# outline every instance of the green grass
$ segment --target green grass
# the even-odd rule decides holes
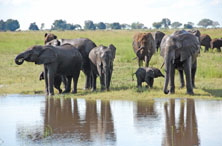
[[[54,33],[60,38],[73,38],[84,37],[89,38],[94,41],[98,45],[102,44],[105,45],[113,44],[117,47],[116,57],[114,63],[114,70],[111,85],[111,91],[107,92],[100,92],[99,77],[97,83],[97,92],[86,91],[82,90],[85,80],[83,73],[81,73],[78,84],[78,92],[76,95],[70,94],[64,95],[67,97],[81,97],[93,99],[101,98],[104,99],[143,99],[157,97],[171,97],[176,98],[180,97],[203,98],[215,98],[222,99],[222,54],[214,51],[211,51],[207,53],[203,53],[203,49],[198,59],[198,67],[196,77],[196,89],[194,89],[195,95],[193,96],[186,95],[186,89],[179,89],[179,77],[177,71],[175,76],[176,92],[174,95],[165,95],[162,90],[164,82],[164,78],[158,78],[154,80],[154,89],[147,89],[144,87],[140,90],[136,88],[136,77],[134,77],[134,81],[132,81],[132,74],[138,68],[137,64],[137,60],[132,60],[135,56],[132,47],[132,37],[137,31],[55,31]],[[29,32],[0,32],[0,94],[44,94],[44,81],[38,81],[39,73],[43,70],[43,66],[25,62],[23,65],[19,66],[14,63],[14,59],[17,54],[25,50],[29,47],[37,44],[43,45],[45,32]],[[158,52],[151,58],[150,66],[156,67],[160,68],[163,62],[163,59]],[[221,37],[222,29],[207,29],[200,32],[209,34],[212,38]],[[166,30],[165,33],[168,34],[173,32],[173,30]],[[54,93],[58,93],[56,89]],[[58,96],[65,96],[63,95],[55,95]],[[164,73],[163,68],[162,71]]]

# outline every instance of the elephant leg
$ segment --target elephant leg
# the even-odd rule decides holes
[[[139,67],[143,66],[143,61],[141,59],[140,61],[138,57],[138,65]]]
[[[81,70],[77,71],[73,77],[73,88],[72,92],[73,94],[77,93],[77,88],[78,80],[80,72],[80,71]]]
[[[149,66],[149,62],[150,58],[147,56],[145,56],[145,66],[148,67]]]
[[[137,87],[140,88],[142,87],[142,81],[139,79],[137,79]]]
[[[55,77],[54,72],[50,69],[49,69],[47,74],[48,78],[48,84],[49,96],[54,95],[54,87],[53,89],[54,85],[54,75]]]
[[[195,77],[197,66],[197,60],[195,60],[194,65],[193,63],[191,71],[192,81],[192,85],[194,89],[195,87]]]
[[[179,71],[180,81],[180,85],[181,83],[180,88],[183,88],[185,86],[184,79],[183,70],[177,70]]]
[[[217,52],[221,52],[221,51],[220,47],[217,47]]]
[[[45,85],[45,90],[47,96],[49,94],[48,85],[48,69],[47,71],[46,67],[44,67],[44,71]]]
[[[97,75],[94,73],[92,73],[92,91],[96,91],[96,81]]]
[[[100,81],[101,89],[102,92],[105,88],[105,84],[104,80],[105,80],[103,72],[100,77]]]
[[[152,78],[150,77],[147,82],[148,85],[151,89],[153,86],[154,78]]]
[[[67,76],[67,84],[64,92],[62,93],[69,93],[71,90],[71,84],[72,76]]]
[[[192,85],[191,74],[191,64],[192,60],[191,57],[185,61],[184,68],[185,73],[186,77],[186,81],[187,93],[192,95],[193,94],[194,94]]]
[[[205,46],[205,48],[204,52],[208,52],[209,48],[208,46]]]
[[[175,80],[174,82],[175,76],[175,67],[172,63],[170,71],[170,94],[174,94],[175,92]]]
[[[84,69],[83,71],[85,75],[86,80],[85,81],[85,85],[84,89],[86,90],[91,88],[92,87],[92,83],[91,72],[88,66],[88,69]]]
[[[56,75],[56,76],[54,80],[54,84],[55,88],[60,92],[58,93],[62,93],[62,91],[60,87],[61,85],[62,80],[60,75]]]

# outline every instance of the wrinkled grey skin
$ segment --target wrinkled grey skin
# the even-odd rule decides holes
[[[137,87],[142,87],[142,82],[146,82],[149,87],[151,88],[153,87],[154,79],[154,78],[163,77],[164,77],[164,76],[158,68],[150,67],[141,67],[143,68],[138,68],[136,72],[133,74],[136,74],[137,80]]]
[[[91,62],[92,75],[93,91],[97,90],[96,89],[96,79],[99,74],[100,78],[101,90],[105,90],[103,89],[109,90],[111,80],[113,69],[113,62],[115,58],[116,50],[115,46],[111,44],[108,47],[101,45],[92,49],[89,54],[90,64]]]
[[[160,46],[162,40],[165,35],[166,34],[160,31],[155,31],[157,32],[153,32],[151,33],[154,39],[156,46],[156,51],[158,51],[158,49]]]
[[[83,58],[83,61],[82,70],[84,73],[86,77],[85,88],[86,89],[90,89],[91,87],[91,79],[90,75],[91,71],[90,65],[89,58],[88,56],[90,51],[95,47],[96,47],[96,44],[92,41],[90,39],[84,38],[78,38],[76,39],[58,39],[60,40],[55,39],[51,40],[52,41],[46,43],[46,45],[59,46],[65,44],[70,44],[77,48],[80,52]]]
[[[64,92],[65,93],[70,92],[71,88],[71,81],[73,77],[74,84],[72,93],[77,93],[77,84],[80,71],[82,64],[82,58],[81,53],[78,51],[79,50],[71,45],[65,45],[56,47],[50,46],[41,46],[36,45],[17,55],[15,59],[15,63],[19,65],[21,65],[24,61],[24,60],[28,62],[33,62],[36,64],[44,64],[44,75],[47,95],[54,95],[54,88],[53,90],[54,79],[56,75],[65,75],[68,79],[68,84]]]
[[[182,70],[185,72],[186,77],[186,81],[187,93],[190,94],[194,94],[193,92],[193,88],[192,81],[194,84],[194,81],[196,69],[195,64],[196,66],[196,58],[199,52],[200,48],[200,43],[198,37],[194,36],[194,35],[183,30],[181,31],[177,31],[172,34],[173,35],[165,36],[163,39],[160,46],[161,50],[160,54],[164,57],[165,69],[166,74],[165,77],[164,89],[163,90],[165,94],[171,93],[175,93],[175,82],[174,84],[175,69]],[[169,81],[170,81],[170,92],[168,89],[167,90]],[[195,71],[191,70],[195,67]]]

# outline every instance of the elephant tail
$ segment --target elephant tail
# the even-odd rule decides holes
[[[134,81],[134,76],[136,73],[137,72],[133,73],[132,74],[132,81]]]

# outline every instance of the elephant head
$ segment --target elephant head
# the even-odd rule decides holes
[[[115,58],[116,49],[114,45],[110,44],[108,47],[102,46],[100,46],[98,51],[96,52],[97,54],[96,53],[97,59],[96,58],[97,62],[97,69],[100,76],[103,81],[102,81],[105,85],[105,87],[108,91],[109,89],[113,68],[113,62]]]
[[[25,51],[17,55],[15,59],[15,63],[18,65],[21,65],[24,61],[24,60],[28,62],[34,62],[36,64],[44,64],[51,63],[55,61],[57,57],[57,55],[53,49],[52,47],[48,46],[43,46],[38,45],[34,46],[30,48],[29,48]]]
[[[51,41],[52,40],[57,39],[57,36],[53,34],[49,33],[45,33],[44,38],[45,36],[45,41],[44,42],[45,44]]]
[[[200,47],[200,43],[197,37],[192,34],[185,31],[178,31],[169,36],[165,36],[162,41],[161,44],[161,50],[160,55],[164,57],[165,69],[166,74],[165,76],[164,93],[167,94],[169,92],[167,88],[169,81],[172,65],[176,64],[175,60],[179,61],[181,63],[183,62],[192,56],[197,54],[199,51]]]

